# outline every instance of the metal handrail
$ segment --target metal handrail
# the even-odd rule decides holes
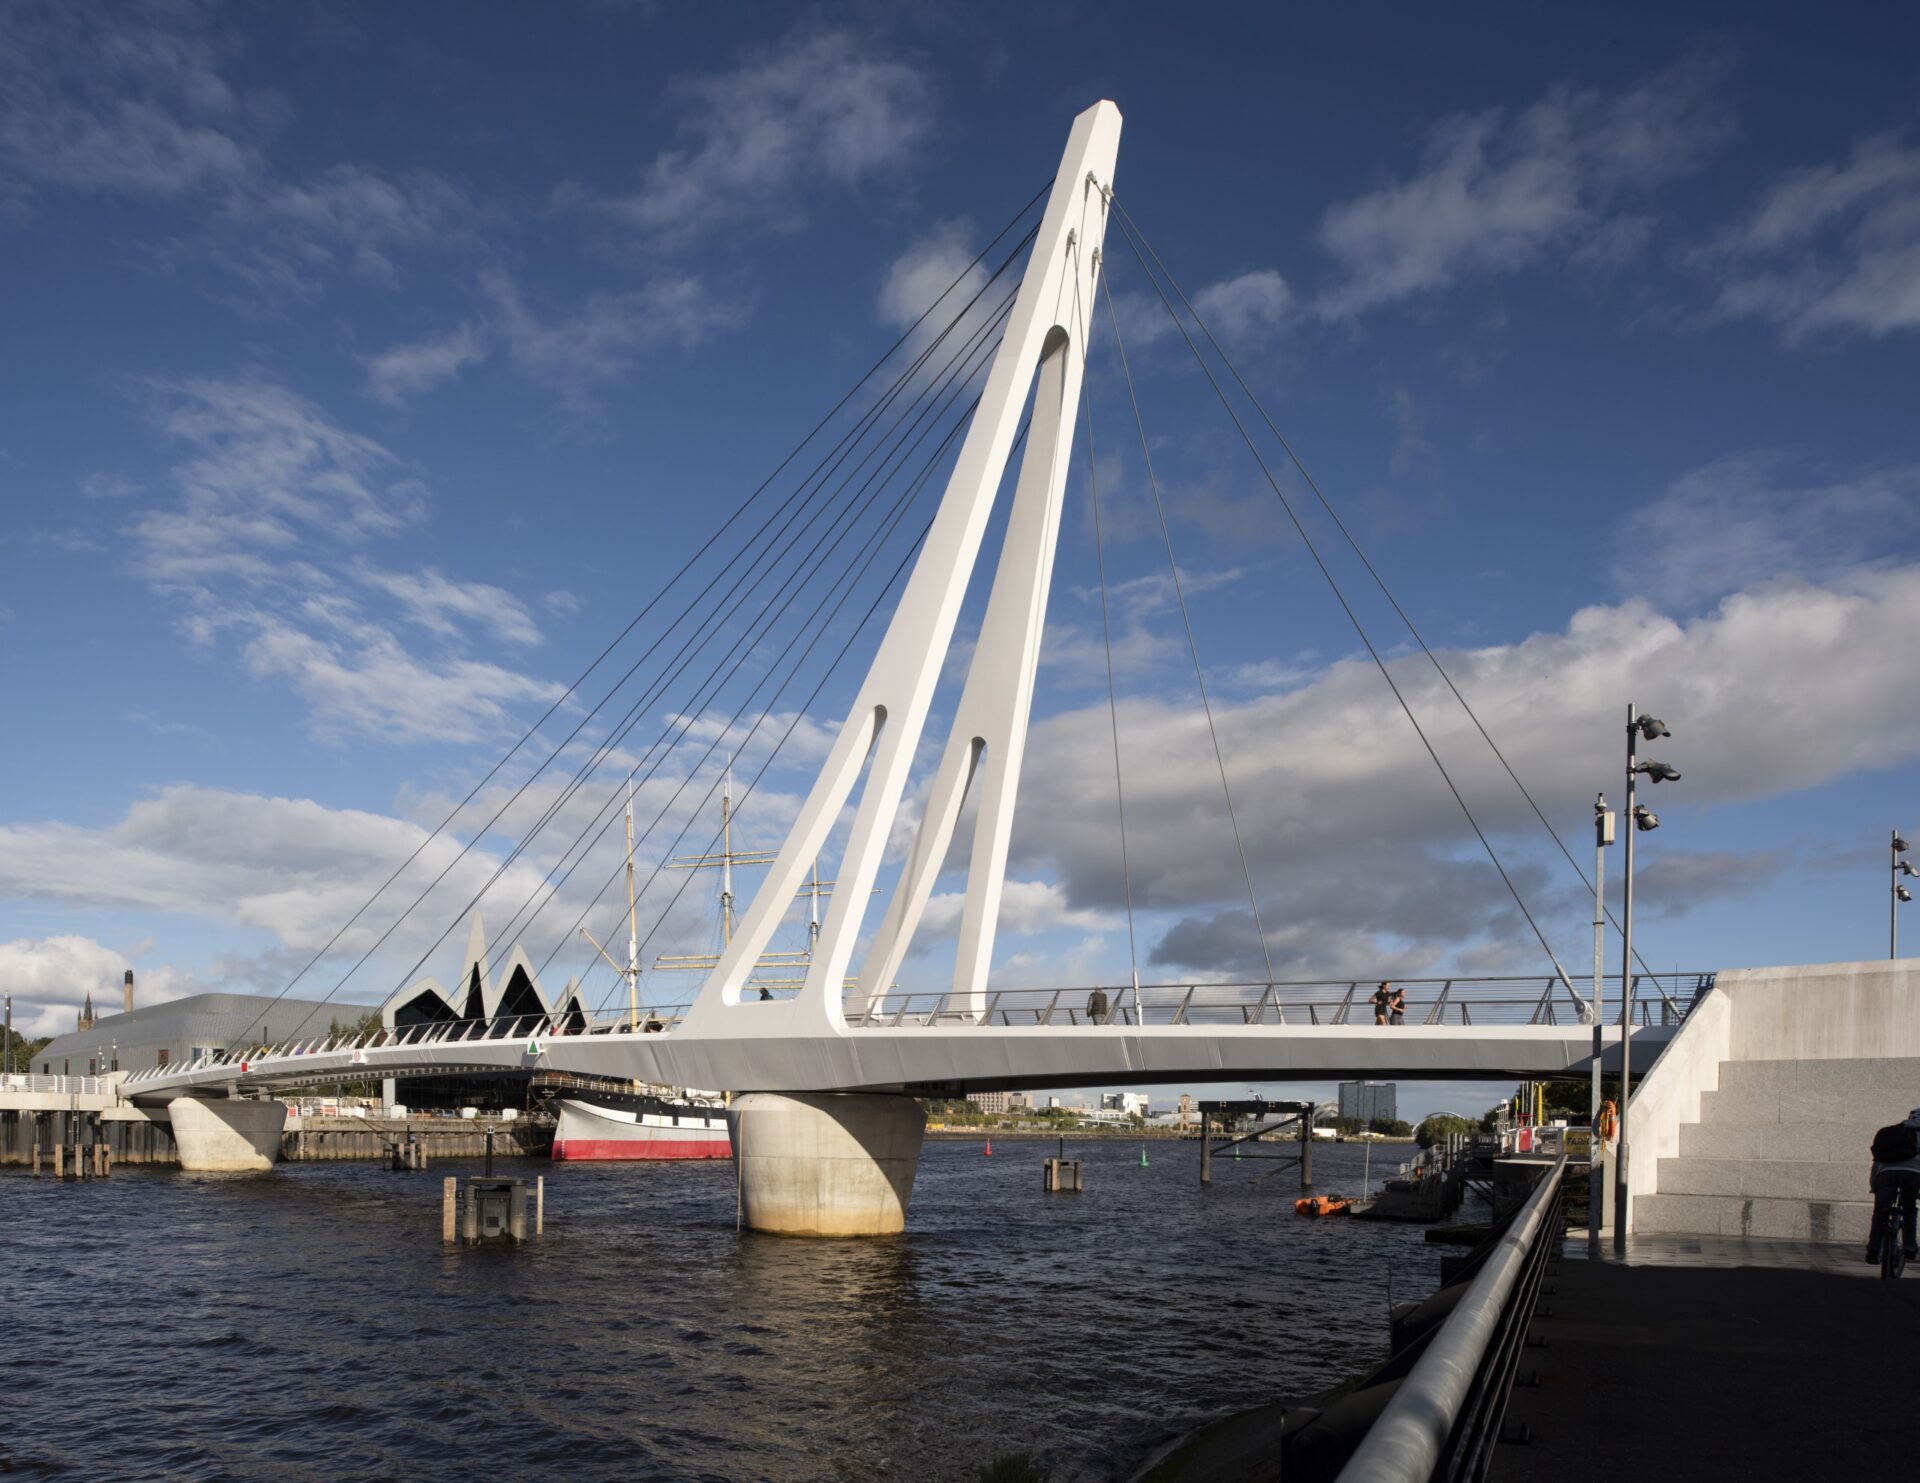
[[[1489,1361],[1499,1360],[1515,1305],[1523,1302],[1530,1315],[1538,1273],[1531,1260],[1540,1241],[1553,1241],[1566,1162],[1563,1155],[1535,1187],[1438,1332],[1434,1335],[1339,1474],[1340,1483],[1409,1483],[1460,1476],[1477,1477],[1483,1472],[1485,1437],[1463,1435],[1461,1422]],[[1496,1432],[1504,1403],[1504,1387],[1488,1420]],[[1465,1461],[1464,1471],[1450,1464]],[[1503,1388],[1505,1377],[1493,1377]]]
[[[859,1030],[983,1025],[1142,1024],[1251,1027],[1270,1023],[1265,1017],[1271,1010],[1281,1024],[1348,1026],[1358,984],[1338,981],[1254,982],[1236,983],[1180,983],[1074,988],[995,989],[982,1012],[977,994],[900,991],[845,1009],[846,1024]],[[1395,981],[1407,998],[1407,1021],[1435,1026],[1592,1024],[1591,980],[1562,981],[1526,976]],[[1714,978],[1710,973],[1634,977],[1635,1025],[1644,1028],[1677,1026]],[[1098,992],[1107,996],[1106,1014],[1078,1013],[1076,1001]],[[1679,999],[1661,980],[1678,979]],[[1617,1003],[1617,986],[1603,979],[1610,998]],[[1608,1007],[1602,1018],[1614,1024],[1616,1011]],[[1560,1020],[1559,1008],[1571,1011],[1570,1020]],[[1141,1013],[1133,1013],[1136,993]]]
[[[110,1078],[94,1076],[44,1075],[21,1073],[0,1073],[0,1092],[16,1092],[67,1095],[99,1096],[110,1094],[113,1085]]]

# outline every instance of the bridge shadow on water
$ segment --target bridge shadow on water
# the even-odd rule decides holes
[[[1216,1159],[1213,1189],[1197,1186],[1197,1144],[1129,1142],[1067,1143],[1087,1164],[1084,1194],[1043,1195],[1039,1167],[1053,1143],[1006,1140],[987,1158],[979,1141],[928,1143],[906,1235],[885,1240],[811,1241],[735,1232],[733,1166],[509,1163],[502,1173],[547,1176],[547,1240],[524,1249],[444,1250],[438,1241],[440,1175],[475,1170],[451,1164],[404,1176],[370,1164],[290,1164],[267,1176],[223,1177],[140,1169],[84,1185],[8,1180],[10,1322],[0,1339],[11,1413],[0,1463],[113,1477],[469,1477],[495,1472],[654,1479],[966,1479],[997,1454],[1029,1450],[1063,1483],[1124,1477],[1152,1446],[1207,1415],[1319,1390],[1384,1356],[1388,1297],[1424,1296],[1437,1283],[1438,1253],[1414,1227],[1297,1217],[1293,1170],[1253,1183],[1272,1163]],[[1316,1189],[1358,1194],[1361,1149],[1318,1147]],[[1376,1184],[1396,1151],[1378,1150]]]

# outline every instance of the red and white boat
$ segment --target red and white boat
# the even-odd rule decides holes
[[[669,1092],[624,1094],[595,1092],[568,1096],[555,1100],[557,1119],[551,1157],[557,1161],[646,1161],[729,1158],[732,1150],[722,1100],[698,1094],[679,1095]]]

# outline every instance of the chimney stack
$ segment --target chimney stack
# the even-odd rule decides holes
[[[124,983],[124,1012],[131,1013],[134,1008],[134,971],[128,968],[125,972]]]

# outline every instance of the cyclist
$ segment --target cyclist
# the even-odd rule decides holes
[[[1913,1109],[1903,1122],[1881,1128],[1874,1136],[1870,1149],[1873,1162],[1869,1180],[1875,1204],[1866,1257],[1870,1263],[1878,1264],[1886,1219],[1896,1200],[1901,1203],[1903,1256],[1910,1261],[1920,1254],[1916,1244],[1916,1200],[1920,1195],[1920,1108]]]

